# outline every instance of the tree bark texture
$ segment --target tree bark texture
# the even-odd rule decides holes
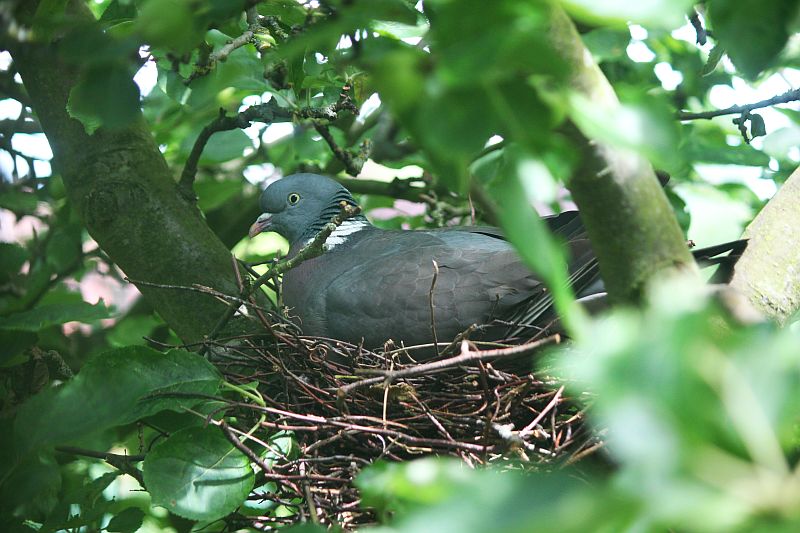
[[[70,91],[78,83],[79,67],[60,56],[55,43],[24,42],[12,45],[12,55],[54,154],[54,168],[62,175],[69,199],[82,218],[90,234],[115,263],[132,279],[178,286],[205,285],[228,294],[239,294],[231,253],[213,233],[194,204],[183,199],[177,190],[175,181],[143,118],[123,129],[111,130],[101,128],[89,136],[79,122],[68,115],[66,107]],[[209,332],[226,307],[212,296],[186,290],[156,288],[140,284],[139,289],[163,318],[185,342],[198,341]],[[75,23],[92,23],[94,17],[81,0],[70,0],[67,10]],[[30,22],[39,2],[29,1],[20,6],[19,20]]]
[[[800,311],[800,168],[798,168],[746,229],[743,238],[748,239],[748,246],[735,268],[731,286],[743,293],[754,306],[767,316],[782,324],[786,323]]]
[[[638,303],[647,282],[658,273],[676,268],[694,269],[694,263],[676,218],[650,164],[636,153],[605,144],[602,139],[589,139],[570,123],[563,129],[582,156],[582,162],[567,184],[578,207],[599,262],[602,276],[612,302]],[[553,48],[561,53],[570,66],[569,90],[577,92],[600,108],[613,109],[620,105],[613,89],[585,47],[573,23],[562,9],[554,6],[550,38]]]

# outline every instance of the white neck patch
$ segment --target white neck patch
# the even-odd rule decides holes
[[[348,239],[349,236],[363,229],[369,225],[368,221],[355,219],[349,219],[341,223],[331,234],[326,240],[323,246],[324,250],[328,251],[341,244],[345,243]],[[311,242],[314,238],[307,240],[307,243]]]

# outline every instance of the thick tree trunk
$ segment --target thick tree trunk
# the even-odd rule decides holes
[[[583,156],[581,165],[567,184],[579,209],[599,262],[601,273],[611,299],[616,302],[637,302],[647,282],[657,273],[676,268],[691,269],[695,267],[672,209],[649,163],[635,153],[604,144],[602,139],[588,139],[573,125],[568,125],[565,130]],[[550,38],[554,49],[558,50],[570,64],[569,90],[576,91],[600,108],[613,109],[620,105],[613,89],[585,47],[572,22],[560,8],[554,7]]]
[[[747,228],[743,237],[748,239],[748,245],[742,257],[737,263],[731,285],[746,296],[751,303],[764,314],[784,324],[797,314],[800,309],[800,168],[798,168]]]
[[[179,195],[172,174],[142,118],[127,128],[112,131],[102,128],[89,136],[80,123],[68,115],[66,106],[70,90],[76,85],[79,73],[76,66],[65,61],[52,44],[26,42],[13,45],[11,52],[29,95],[34,109],[53,150],[55,169],[62,175],[70,201],[83,220],[90,234],[117,265],[132,279],[179,286],[198,284],[209,286],[229,294],[238,294],[231,255],[205,222],[198,209]],[[140,285],[140,289],[153,307],[185,342],[198,341],[211,330],[226,306],[210,296],[185,290],[157,288]],[[94,19],[82,0],[71,0],[68,8],[75,22],[91,23]],[[21,7],[21,21],[30,21],[39,2],[29,1]]]

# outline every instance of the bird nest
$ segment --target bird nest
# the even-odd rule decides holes
[[[217,363],[232,384],[257,384],[263,401],[231,403],[227,407],[237,426],[222,424],[230,440],[261,467],[265,490],[256,490],[251,498],[269,506],[283,505],[292,512],[243,517],[249,526],[267,530],[287,523],[309,520],[325,524],[339,524],[348,529],[375,521],[375,512],[361,505],[354,479],[361,469],[378,459],[400,461],[429,455],[458,457],[471,467],[492,464],[527,470],[549,469],[580,460],[600,447],[600,440],[585,427],[583,410],[565,394],[563,384],[540,369],[532,373],[534,354],[546,345],[559,342],[557,335],[514,346],[481,346],[461,340],[450,347],[454,355],[441,354],[433,363],[418,363],[413,357],[417,350],[387,347],[381,354],[329,339],[310,338],[273,329],[273,337],[267,342],[246,338],[234,347],[225,342],[225,358]],[[275,445],[275,435],[293,435],[294,450]],[[271,460],[263,460],[265,447]],[[283,519],[275,514],[292,514]]]

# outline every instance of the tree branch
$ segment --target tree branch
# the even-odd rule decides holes
[[[103,251],[131,278],[177,285],[200,285],[213,287],[223,293],[234,294],[239,290],[235,277],[231,275],[231,254],[208,226],[195,206],[189,205],[178,192],[174,177],[144,120],[139,118],[126,127],[116,129],[100,128],[89,136],[79,122],[68,115],[67,107],[70,91],[78,84],[81,75],[80,66],[66,61],[53,42],[31,41],[9,43],[10,51],[42,128],[49,140],[71,204]],[[202,340],[226,306],[215,299],[188,291],[166,291],[142,285],[141,291],[153,307],[186,343]],[[97,24],[95,19],[83,0],[69,0],[66,7],[70,22],[77,26]],[[41,1],[31,0],[18,4],[18,19],[23,24],[31,24]]]
[[[398,370],[377,370],[369,373],[378,373],[379,377],[369,378],[341,387],[337,392],[338,396],[345,395],[357,388],[383,382],[390,384],[400,379],[432,374],[438,372],[470,363],[526,354],[551,344],[557,344],[561,342],[561,336],[557,334],[539,340],[516,346],[487,350],[470,350],[468,341],[462,341],[462,349],[459,355],[427,363],[411,366]]]
[[[600,270],[611,300],[617,302],[639,302],[645,284],[659,272],[677,268],[696,269],[672,209],[649,163],[637,154],[604,143],[604,139],[589,139],[573,124],[568,124],[563,131],[582,155],[580,164],[567,183],[580,212],[599,262]],[[554,7],[549,38],[552,48],[562,54],[569,67],[569,91],[576,91],[600,108],[613,110],[620,105],[612,87],[586,49],[571,20],[561,8]]]
[[[224,62],[236,50],[250,43],[257,44],[255,37],[263,28],[259,22],[257,13],[253,7],[246,10],[248,28],[242,34],[230,40],[217,51],[211,53],[202,61],[198,61],[193,70],[183,84],[190,85],[193,80],[206,75],[212,71],[218,62]]]
[[[761,312],[782,324],[789,322],[800,311],[800,167],[793,173],[747,228],[742,237],[749,239],[747,248],[735,266],[731,286],[743,294]]]
[[[135,467],[132,463],[144,461],[144,455],[125,455],[103,452],[99,452],[92,450],[69,446],[56,446],[56,451],[67,454],[99,459],[104,461],[118,470],[135,478],[143,488],[145,488],[142,471]]]
[[[734,106],[720,110],[709,111],[693,113],[691,112],[677,112],[677,118],[682,121],[704,119],[711,119],[715,117],[734,114],[743,114],[748,113],[753,110],[790,102],[800,100],[800,89],[794,89],[771,98],[750,104]]]
[[[218,117],[203,129],[196,140],[186,162],[179,181],[179,189],[182,195],[190,201],[194,201],[193,183],[198,169],[198,164],[203,151],[210,138],[214,133],[250,127],[252,121],[257,121],[267,123],[291,121],[292,114],[279,106],[271,99],[269,102],[252,106],[233,116],[227,116],[225,110],[221,108]]]

